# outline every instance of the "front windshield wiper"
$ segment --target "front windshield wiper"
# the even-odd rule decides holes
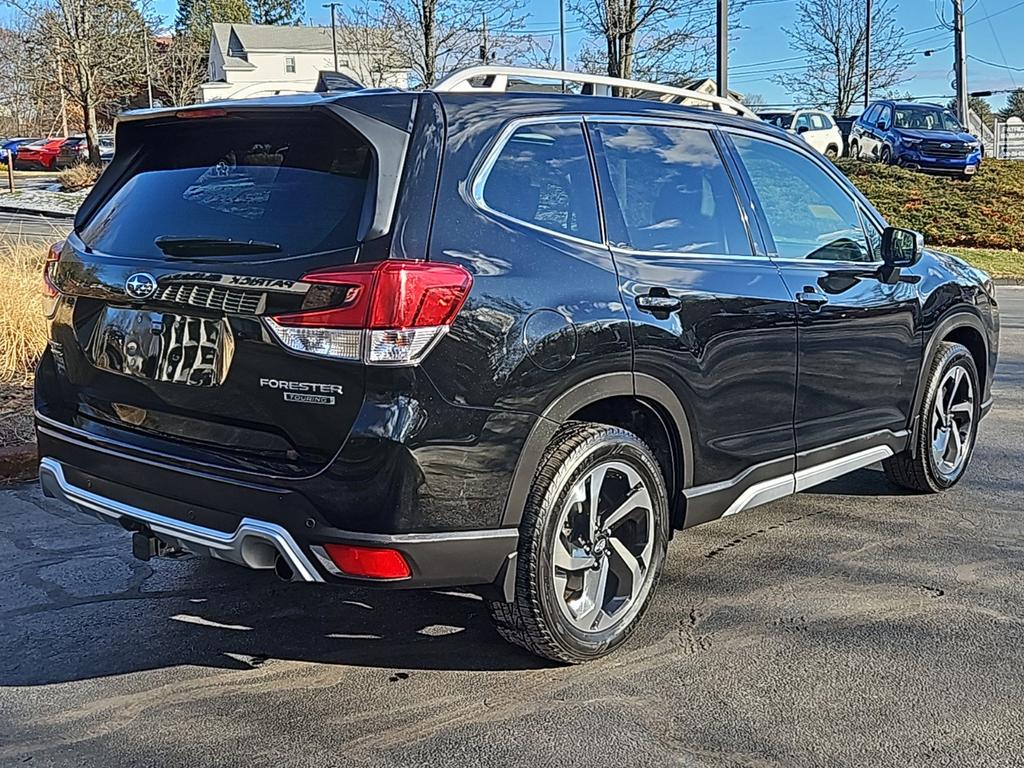
[[[165,254],[171,256],[185,256],[255,254],[277,253],[281,251],[281,246],[276,243],[252,240],[244,241],[227,238],[205,237],[176,237],[164,236],[155,239],[154,244]]]

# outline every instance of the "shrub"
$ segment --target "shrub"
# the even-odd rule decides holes
[[[57,180],[62,190],[66,192],[75,192],[91,186],[96,182],[102,172],[102,168],[84,163],[72,166],[58,173]]]
[[[46,343],[48,323],[45,317],[46,299],[44,294],[41,271],[45,255],[45,246],[25,243],[2,243],[0,247],[0,344],[0,382],[26,382],[31,380],[35,364]]]
[[[892,224],[922,231],[929,245],[1024,250],[1024,162],[985,159],[974,179],[951,178],[872,163],[843,159],[836,164]]]

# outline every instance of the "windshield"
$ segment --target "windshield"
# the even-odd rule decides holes
[[[765,121],[771,124],[784,129],[789,129],[792,125],[794,114],[792,113],[786,113],[761,113],[759,116]]]
[[[957,119],[949,110],[929,105],[913,105],[913,106],[896,107],[894,124],[896,128],[927,130],[942,130],[958,132],[962,129]]]

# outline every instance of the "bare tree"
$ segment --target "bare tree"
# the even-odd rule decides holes
[[[196,102],[200,85],[206,81],[208,72],[208,59],[209,41],[204,41],[187,32],[180,32],[173,35],[165,45],[158,45],[154,56],[153,71],[154,84],[166,97],[172,106],[185,106]]]
[[[589,36],[579,54],[580,67],[588,71],[606,72],[609,76],[674,83],[683,82],[696,73],[709,70],[713,59],[715,39],[715,3],[711,0],[570,0],[570,6]],[[745,3],[741,0],[730,3],[730,18],[734,19]]]
[[[387,23],[378,9],[363,3],[338,12],[338,48],[352,55],[349,60],[352,68],[361,82],[372,87],[381,87],[394,84],[395,77],[407,69],[409,56],[400,47],[399,37]]]
[[[854,103],[864,98],[867,0],[801,0],[795,25],[790,29],[783,28],[792,46],[805,54],[805,68],[799,73],[779,73],[772,78],[801,100],[818,107],[831,109],[837,116],[846,116]],[[904,29],[896,22],[894,6],[887,0],[875,0],[872,11],[870,78],[872,91],[884,92],[911,78],[907,71],[913,59],[906,45]]]
[[[80,109],[91,162],[100,163],[98,117],[100,109],[107,105],[126,102],[144,87],[146,50],[152,35],[149,23],[142,12],[129,0],[12,0],[13,4],[22,11],[31,26],[30,41],[40,50],[45,50],[62,73],[61,82],[68,99]]]
[[[491,61],[490,51],[496,52],[514,49],[518,44],[514,34],[523,20],[521,0],[381,0],[382,21],[391,31],[417,84],[428,87],[434,84],[440,75],[480,61],[484,52]],[[486,36],[483,30],[486,19]]]
[[[58,83],[60,78],[56,62],[48,54],[47,50],[39,48],[31,36],[31,27],[23,20],[16,20],[9,26],[0,27],[0,135],[16,137],[48,135],[58,127],[67,116],[61,112],[61,100]]]

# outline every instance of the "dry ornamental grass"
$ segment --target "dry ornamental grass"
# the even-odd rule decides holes
[[[93,186],[103,170],[95,166],[83,163],[69,167],[57,174],[57,180],[64,192],[74,192]]]
[[[46,250],[42,246],[24,243],[0,243],[0,382],[17,384],[30,382],[36,362],[46,343],[48,324],[45,315],[46,303],[41,272]]]

